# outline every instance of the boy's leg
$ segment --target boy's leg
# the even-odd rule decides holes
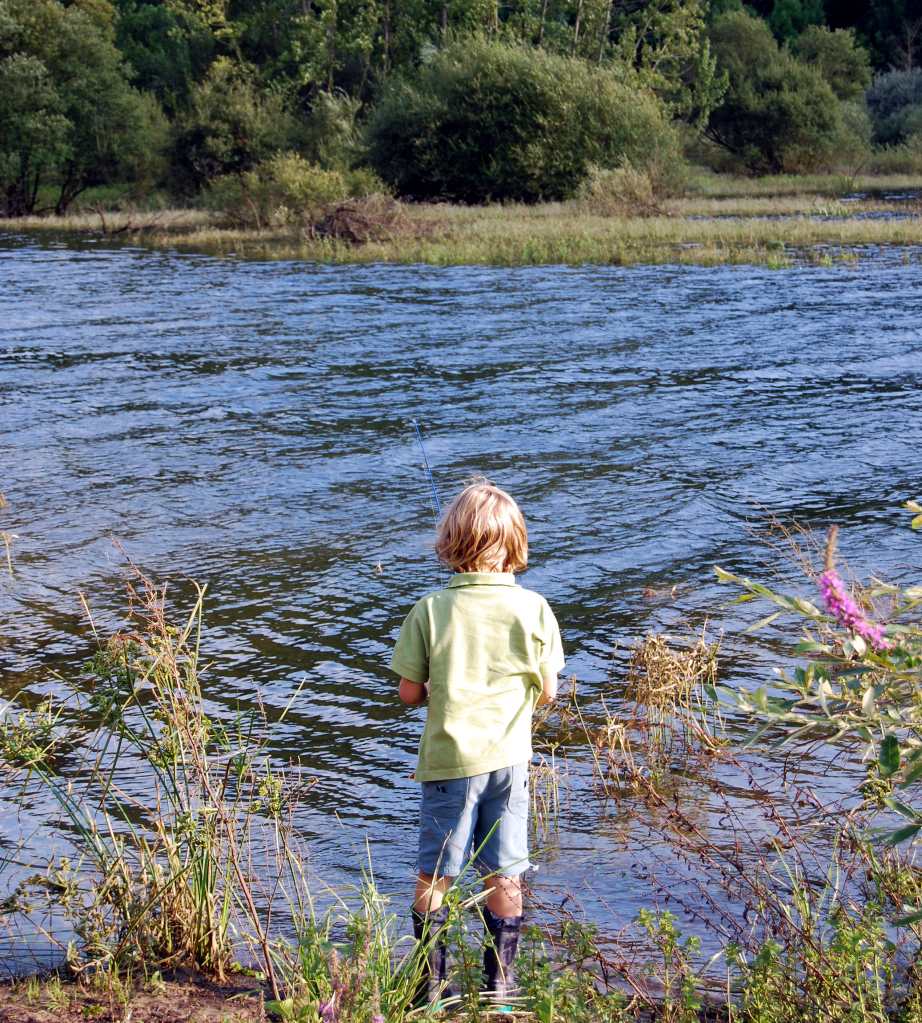
[[[530,867],[528,856],[528,763],[491,773],[491,782],[480,805],[474,844],[480,847],[479,865],[485,876],[484,884],[489,893],[483,913],[487,934],[484,950],[484,987],[500,1003],[517,994],[514,964],[523,917],[520,875]]]
[[[523,912],[521,881],[519,877],[508,877],[496,875],[483,880],[484,890],[489,893],[486,900],[486,905],[496,916],[505,917],[521,916]]]
[[[471,841],[476,813],[476,799],[469,799],[472,779],[463,778],[436,782],[423,782],[422,793],[417,880],[412,913],[415,936],[426,953],[415,1000],[417,1004],[431,1003],[451,996],[448,986],[447,950],[443,932],[447,919],[447,909],[443,905],[444,894],[463,867]]]
[[[441,908],[445,892],[450,888],[454,878],[427,874],[420,871],[417,877],[413,908],[415,912],[424,914],[437,911]]]
[[[420,970],[414,1001],[416,1007],[437,1002],[440,998],[451,997],[451,992],[448,988],[448,970],[447,947],[443,934],[447,921],[447,907],[441,905],[424,911],[418,910],[415,904],[412,913],[414,935],[425,958]]]

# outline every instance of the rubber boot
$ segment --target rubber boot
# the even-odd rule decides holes
[[[484,975],[484,988],[491,1001],[495,1001],[502,1011],[511,1011],[512,1007],[504,1003],[518,995],[514,964],[517,952],[523,917],[498,917],[488,907],[484,907],[483,914],[487,932],[483,955]]]
[[[444,930],[448,915],[448,908],[443,906],[439,909],[426,914],[413,909],[412,914],[415,939],[428,949],[414,1000],[414,1007],[434,1004],[452,996],[447,984],[448,975],[447,946],[444,935]]]

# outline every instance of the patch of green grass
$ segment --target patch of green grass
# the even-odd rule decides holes
[[[759,177],[748,177],[717,173],[700,168],[691,175],[687,187],[689,195],[717,198],[762,197],[778,197],[804,195],[840,196],[855,193],[876,193],[918,191],[922,186],[922,169],[902,170],[895,173],[863,174],[768,175]]]
[[[510,206],[469,209],[446,207],[420,207],[416,215],[430,230],[421,237],[399,237],[357,245],[285,231],[244,232],[213,227],[149,238],[152,243],[185,250],[260,259],[299,259],[331,263],[418,263],[438,265],[685,264],[697,265],[750,264],[785,266],[817,246],[825,246],[829,261],[852,261],[863,247],[888,245],[907,247],[918,245],[919,232],[916,220],[862,220],[800,216],[778,221],[760,218],[691,219],[679,217],[613,218],[594,216],[571,206],[548,205],[537,207]]]
[[[291,226],[262,229],[232,228],[218,214],[202,210],[77,212],[66,217],[37,217],[0,221],[0,230],[105,235],[155,247],[241,258],[303,260],[340,264],[382,262],[442,265],[643,264],[754,264],[783,269],[798,260],[824,265],[853,261],[865,246],[915,247],[919,244],[918,201],[885,200],[881,192],[922,190],[922,177],[892,177],[843,181],[832,176],[751,178],[698,174],[686,198],[665,201],[657,215],[601,215],[582,202],[466,207],[441,204],[410,206],[393,230],[384,228],[367,241],[358,243],[320,235],[316,229]],[[854,188],[867,188],[879,196],[845,204],[837,197]],[[855,213],[895,213],[900,217],[858,218]],[[822,246],[821,259],[813,254]]]

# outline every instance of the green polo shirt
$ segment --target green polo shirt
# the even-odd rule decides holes
[[[517,585],[513,574],[487,572],[454,574],[445,588],[420,599],[404,620],[391,661],[392,671],[416,683],[429,683],[428,713],[420,747],[416,779],[421,782],[473,776],[528,761],[532,755],[531,738],[532,713],[545,675],[557,674],[565,667],[559,628],[551,608],[541,595]]]

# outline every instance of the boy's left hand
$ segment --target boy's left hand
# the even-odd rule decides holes
[[[414,707],[423,705],[428,700],[428,683],[418,683],[403,677],[401,677],[399,685],[399,697],[404,704]]]

